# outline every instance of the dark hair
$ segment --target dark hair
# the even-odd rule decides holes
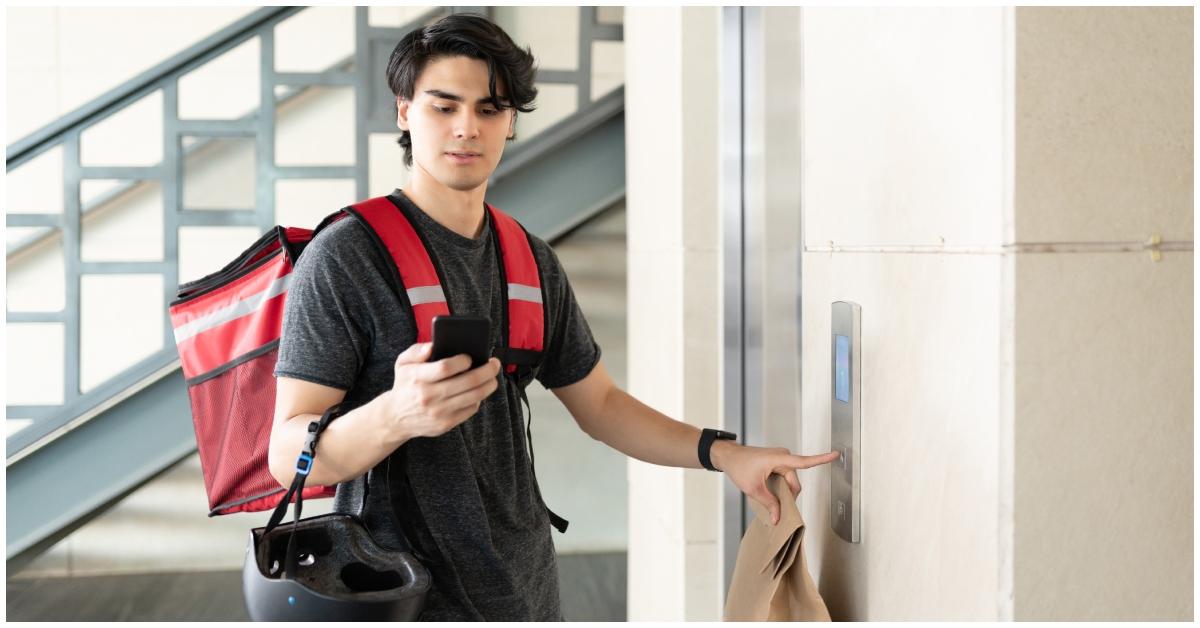
[[[413,98],[416,80],[428,61],[442,57],[465,56],[485,61],[488,67],[490,103],[499,110],[512,108],[519,112],[532,112],[537,92],[534,82],[536,71],[533,54],[528,47],[523,50],[497,25],[485,17],[468,13],[455,13],[444,17],[433,24],[413,30],[404,36],[392,51],[386,70],[388,84],[395,96],[409,100]],[[410,131],[404,130],[397,141],[405,153],[404,161],[406,166],[412,166],[412,145]],[[498,83],[503,83],[507,95],[502,98],[497,95]]]

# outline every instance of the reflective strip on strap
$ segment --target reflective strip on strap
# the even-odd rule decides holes
[[[444,293],[440,285],[434,285],[412,288],[407,290],[408,297],[412,306],[430,303],[445,302],[446,300]]]
[[[272,281],[265,290],[229,305],[216,310],[202,317],[189,322],[174,329],[175,339],[178,344],[198,334],[256,311],[267,301],[286,292],[291,281],[292,274],[288,273]]]
[[[508,288],[509,300],[519,300],[532,302],[542,304],[542,296],[540,288],[523,284],[509,283]]]

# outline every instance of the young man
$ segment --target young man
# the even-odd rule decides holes
[[[395,544],[401,531],[434,578],[422,620],[561,620],[556,561],[548,517],[526,451],[524,423],[515,387],[496,358],[473,370],[466,355],[429,362],[430,344],[419,344],[411,310],[388,283],[391,260],[380,254],[363,225],[347,218],[327,227],[310,243],[295,270],[286,307],[276,372],[278,387],[270,460],[273,474],[287,486],[308,424],[338,402],[351,409],[328,425],[308,479],[310,485],[339,485],[335,509],[354,511],[362,497],[362,482],[351,482],[369,472],[363,521],[382,544]],[[412,219],[443,269],[445,294],[454,313],[491,318],[491,344],[498,344],[504,319],[499,267],[484,202],[488,179],[513,133],[516,113],[533,111],[534,58],[486,18],[458,13],[403,37],[387,65],[406,162],[413,169],[410,186],[389,196]],[[699,469],[702,454],[777,518],[780,506],[764,484],[771,472],[785,475],[794,495],[800,491],[795,470],[828,463],[839,455],[797,456],[787,450],[747,447],[723,439],[700,451],[701,430],[658,413],[614,386],[554,251],[535,236],[532,250],[543,277],[545,324],[543,362],[536,379],[560,399],[586,434],[628,455],[656,464]]]

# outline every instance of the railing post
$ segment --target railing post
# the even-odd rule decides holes
[[[274,24],[261,30],[258,35],[260,44],[260,106],[257,124],[258,130],[256,138],[256,203],[255,207],[260,230],[266,231],[274,225],[275,190],[277,177],[275,155],[276,133],[276,115],[274,52]]]
[[[179,227],[182,209],[181,194],[181,184],[183,180],[182,139],[179,133],[178,106],[178,75],[172,75],[162,87],[163,101],[163,149],[161,167],[163,175],[161,182],[163,217],[163,262],[162,269],[164,305],[168,305],[174,300],[179,279]],[[163,308],[164,325],[163,348],[170,348],[175,346],[173,331],[168,312]]]
[[[69,404],[80,396],[80,364],[81,290],[81,181],[80,146],[82,129],[77,127],[66,134],[62,143],[63,172],[63,211],[62,234],[65,279],[64,324],[64,354],[63,405]]]

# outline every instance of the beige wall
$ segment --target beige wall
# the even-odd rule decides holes
[[[1193,614],[1194,484],[1193,223],[1193,10],[1189,8],[1021,8],[1016,10],[1015,255],[1015,513],[1014,606],[1017,620],[1189,620]],[[1155,235],[1184,251],[1166,251],[1156,263],[1147,252],[1125,251]],[[1028,252],[1028,243],[1054,243],[1055,252]]]
[[[627,189],[629,393],[672,418],[707,427],[719,426],[718,315],[720,310],[717,257],[718,192],[716,179],[718,146],[717,101],[717,8],[628,8],[624,19],[627,51],[626,82]],[[718,537],[720,474],[660,466],[629,459],[629,489],[628,620],[719,620],[722,605]]]
[[[810,562],[835,619],[1183,620],[1193,615],[1193,280],[1192,9],[815,9],[803,11],[803,173],[803,444],[828,442],[830,301],[846,299],[863,305],[863,534],[861,545],[845,544],[828,527],[828,484],[806,485],[803,510],[810,525]],[[1164,241],[1159,262],[1141,247],[1153,235]]]
[[[845,300],[862,305],[861,543],[849,544],[830,529],[828,470],[809,480],[801,499],[807,527],[809,565],[834,618],[841,620],[1001,620],[1001,509],[1002,340],[1007,333],[1001,311],[1002,225],[1005,199],[1005,83],[1008,11],[1001,9],[860,9],[816,8],[803,10],[802,170],[801,179],[804,243],[802,266],[803,361],[801,442],[815,450],[830,443],[830,362],[831,302]]]

